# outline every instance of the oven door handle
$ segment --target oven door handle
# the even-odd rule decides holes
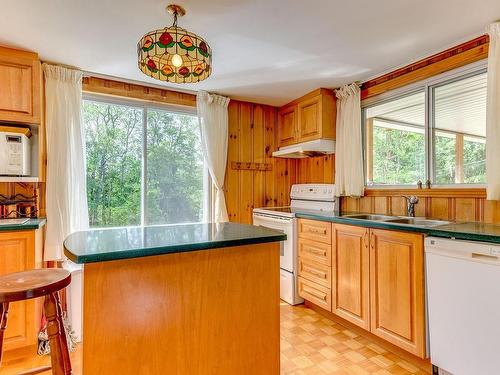
[[[287,218],[279,218],[279,217],[262,214],[258,214],[253,217],[260,221],[266,222],[277,223],[284,225],[288,224],[293,222],[293,218],[285,217]]]

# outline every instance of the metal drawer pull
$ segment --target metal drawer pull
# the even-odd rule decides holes
[[[327,255],[326,251],[317,249],[316,248],[308,247],[303,247],[304,251],[315,254],[322,256],[326,256]]]
[[[308,230],[309,232],[314,233],[321,234],[325,234],[326,236],[326,229],[318,229],[309,227]]]
[[[324,301],[326,301],[326,295],[324,294],[320,294],[313,289],[310,289],[303,286],[303,291],[315,297]]]
[[[318,271],[312,268],[306,266],[306,267],[302,268],[305,269],[303,270],[311,274],[321,278],[326,279],[326,273]]]

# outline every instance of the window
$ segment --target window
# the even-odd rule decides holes
[[[208,217],[209,182],[203,159],[196,115],[189,113],[179,113],[166,109],[123,103],[108,102],[92,98],[86,98],[83,102],[83,119],[86,135],[87,184],[90,226],[95,227],[146,225],[204,221]]]
[[[364,123],[365,165],[366,182],[368,186],[383,185],[414,185],[420,180],[440,185],[463,184],[483,184],[485,180],[486,80],[485,68],[457,76],[436,79],[414,87],[408,91],[383,101],[375,102],[364,107],[363,113]]]

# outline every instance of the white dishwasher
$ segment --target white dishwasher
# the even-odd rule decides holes
[[[425,241],[425,249],[428,317],[431,362],[440,369],[440,374],[467,375],[495,375],[500,373],[500,245],[488,243],[428,237]]]

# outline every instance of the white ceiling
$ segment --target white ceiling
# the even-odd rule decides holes
[[[169,0],[1,0],[0,27],[0,44],[37,51],[42,59],[77,66],[86,71],[187,90],[205,89],[234,97],[268,104],[279,105],[319,87],[334,87],[357,80],[364,80],[484,33],[487,24],[500,18],[500,1],[496,0],[376,0],[179,0],[189,14],[179,20],[179,25],[204,37],[214,51],[212,76],[201,84],[181,85],[160,83],[142,74],[136,66],[136,43],[145,32],[171,24],[171,20],[164,10]]]

